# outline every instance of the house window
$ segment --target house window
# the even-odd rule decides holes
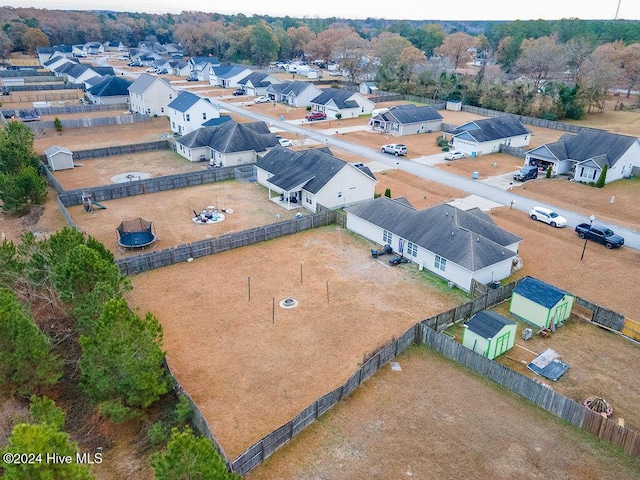
[[[175,130],[176,128],[175,122],[172,122],[172,130]]]
[[[164,113],[164,107],[161,107],[160,111],[162,112],[160,113]]]
[[[407,253],[409,255],[415,257],[417,256],[417,245],[411,242],[408,242]]]
[[[169,100],[173,99],[172,98],[172,94],[169,94]]]
[[[581,172],[580,176],[583,178],[591,178],[589,179],[595,180],[596,179],[597,169],[588,167],[581,167]]]
[[[206,121],[206,112],[203,112],[202,116],[204,121],[205,119]]]
[[[185,118],[188,123],[190,120],[190,114],[186,114],[186,117]]]
[[[442,271],[445,271],[446,267],[446,259],[440,256],[436,255],[435,258],[434,267]]]
[[[383,230],[383,243],[387,244],[391,244],[392,240],[392,233],[385,230]]]
[[[342,191],[339,191],[338,194],[338,198],[341,198],[342,196]]]

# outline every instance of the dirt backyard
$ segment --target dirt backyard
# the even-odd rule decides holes
[[[289,420],[317,398],[346,381],[367,355],[402,333],[417,321],[450,307],[463,300],[431,288],[408,268],[391,268],[383,257],[379,262],[370,257],[369,249],[374,245],[340,229],[330,227],[287,237],[138,275],[132,278],[134,288],[128,302],[142,311],[153,311],[163,325],[165,347],[169,364],[176,377],[202,410],[214,434],[230,458],[235,458],[257,440]],[[278,303],[289,296],[299,302],[297,308],[282,309]]]
[[[640,461],[620,454],[614,449],[486,380],[423,347],[412,347],[397,359],[402,371],[392,371],[388,365],[342,402],[246,476],[247,480],[293,479],[306,480],[339,478],[344,480],[413,478],[434,480],[460,478],[580,480],[631,480],[637,478]]]
[[[229,181],[130,197],[115,200],[100,202],[106,209],[95,208],[93,212],[86,212],[82,204],[68,208],[73,219],[79,227],[100,241],[118,257],[138,255],[140,250],[123,249],[118,246],[116,229],[122,221],[140,217],[153,222],[157,241],[143,252],[160,250],[255,227],[293,218],[299,210],[286,210],[268,199],[268,190],[255,183],[241,183],[234,181]],[[209,207],[215,207],[220,211],[225,210],[224,221],[213,224],[198,224],[193,222],[194,210],[199,213]]]

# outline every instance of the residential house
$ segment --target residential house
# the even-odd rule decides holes
[[[129,100],[129,93],[128,89],[132,82],[121,76],[107,75],[101,78],[103,79],[87,90],[87,96],[92,103],[97,104],[126,104]]]
[[[597,181],[606,164],[607,168],[605,183],[610,182],[631,176],[633,166],[640,166],[640,143],[638,138],[621,134],[589,129],[582,129],[577,135],[565,134],[557,142],[549,143],[528,151],[525,155],[525,165],[532,165],[546,171],[548,167],[552,166],[552,175],[571,175],[575,181],[588,183]]]
[[[220,63],[216,57],[200,57],[196,56],[189,59],[189,62],[191,66],[191,71],[190,76],[194,77],[201,81],[210,81],[210,71],[211,67],[219,67]]]
[[[251,70],[245,67],[237,66],[211,66],[209,70],[209,83],[212,85],[219,86],[225,88],[237,88],[239,85],[239,81],[251,74]]]
[[[66,79],[67,74],[80,63],[69,60],[67,62],[59,64],[54,68],[50,69],[56,77],[61,77]]]
[[[253,72],[236,82],[238,87],[243,89],[247,95],[258,96],[266,96],[268,87],[272,84],[277,83],[281,83],[281,81],[275,77],[263,73]]]
[[[45,150],[45,154],[49,165],[52,171],[55,171],[74,168],[73,157],[73,153],[69,150],[63,147],[55,145],[50,147]]]
[[[167,107],[172,101],[178,97],[178,93],[170,84],[170,82],[163,78],[143,73],[129,86],[129,102],[131,111],[151,115],[168,115]]]
[[[381,197],[347,209],[347,228],[352,231],[378,244],[390,244],[394,251],[450,282],[466,292],[470,291],[474,280],[484,284],[504,279],[510,275],[513,263],[518,253],[518,248],[521,238],[497,226],[490,217],[477,208],[466,211],[445,204],[422,210],[416,210],[407,202]]]
[[[510,313],[540,328],[554,329],[563,324],[570,317],[575,298],[572,294],[532,277],[526,277],[521,280],[513,291],[509,309]]]
[[[86,80],[90,78],[99,75],[91,68],[85,64],[77,64],[72,68],[65,72],[65,76],[68,83],[77,84],[82,84]]]
[[[171,73],[177,76],[185,77],[189,77],[191,74],[191,66],[188,61],[179,60],[173,68]]]
[[[343,89],[328,88],[310,101],[313,110],[326,113],[328,118],[337,118],[338,114],[342,118],[353,118],[362,115],[367,115],[371,114],[375,106],[374,102],[368,99],[359,93]]]
[[[530,144],[531,136],[531,131],[527,128],[514,116],[507,115],[499,117],[470,121],[446,133],[451,136],[451,143],[454,149],[462,152],[471,157],[498,152],[501,144],[517,147],[524,147]]]
[[[472,316],[472,317],[464,326],[462,341],[463,346],[492,360],[511,349],[515,344],[517,332],[517,323],[506,318],[498,313],[491,311],[481,311]]]
[[[83,45],[84,49],[84,50],[87,54],[94,55],[104,52],[104,48],[102,44],[98,42],[88,42]]]
[[[169,114],[170,125],[172,132],[185,135],[201,127],[202,124],[210,119],[219,117],[219,110],[212,104],[208,98],[204,98],[190,92],[183,91],[171,102],[167,106],[167,110]]]
[[[80,62],[76,59],[70,59],[66,56],[54,54],[51,58],[43,63],[43,67],[53,72],[56,74],[57,69],[66,64],[71,64],[75,65]]]
[[[57,45],[52,47],[37,47],[36,52],[40,65],[44,66],[45,62],[57,56],[68,58],[73,58],[71,45]]]
[[[334,209],[372,199],[377,181],[368,168],[360,168],[333,156],[328,148],[324,148],[296,151],[278,146],[267,153],[256,165],[256,181],[269,189],[269,199],[286,208],[296,208],[301,206],[313,212],[317,211],[319,206]]]
[[[77,45],[72,45],[72,56],[75,58],[83,58],[87,56],[87,51],[85,50],[85,46],[82,44],[75,44]]]
[[[108,41],[103,43],[103,47],[104,51],[111,52],[121,52],[126,51],[126,48],[122,42],[118,41]]]
[[[176,151],[190,161],[209,161],[211,165],[226,167],[251,163],[255,163],[261,154],[265,154],[269,150],[280,143],[264,122],[238,123],[228,118],[224,122],[218,125],[199,128],[176,140]]]
[[[365,95],[374,93],[378,91],[378,88],[373,81],[366,81],[359,84],[359,93]]]
[[[373,114],[369,123],[374,131],[387,133],[399,136],[406,135],[424,133],[428,133],[441,130],[443,118],[436,109],[430,106],[418,106],[411,104],[407,105],[398,105],[377,114]]]
[[[311,82],[294,81],[292,82],[286,82],[278,84],[272,84],[267,88],[266,92],[268,96],[277,102],[286,104],[293,107],[306,107],[311,105],[311,101],[323,92]]]

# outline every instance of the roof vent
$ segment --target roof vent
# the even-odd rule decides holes
[[[452,230],[451,235],[454,236],[454,231],[453,232]]]
[[[480,239],[479,238],[478,236],[476,240],[478,243]]]

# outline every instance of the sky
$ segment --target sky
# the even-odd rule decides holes
[[[527,1],[491,0],[457,0],[448,5],[445,1],[405,0],[398,5],[394,1],[376,0],[318,0],[314,2],[295,0],[245,0],[241,1],[189,0],[182,2],[174,0],[0,0],[0,6],[45,8],[55,10],[103,10],[160,13],[179,13],[186,10],[232,14],[242,13],[248,16],[255,14],[262,15],[301,17],[375,18],[425,20],[516,20],[576,18],[614,20],[619,3],[618,19],[640,20],[640,0],[531,0]]]

